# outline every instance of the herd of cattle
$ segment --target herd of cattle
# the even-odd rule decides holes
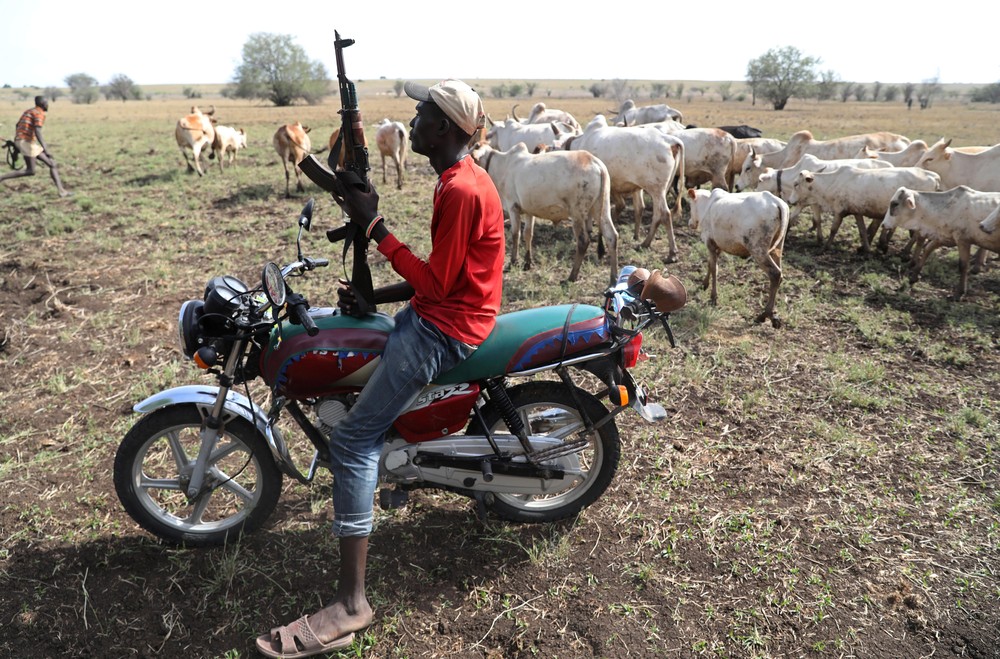
[[[716,304],[716,264],[721,253],[751,258],[768,274],[768,301],[756,321],[781,325],[774,311],[786,231],[801,209],[809,208],[817,240],[822,244],[821,218],[826,214],[833,218],[825,245],[831,245],[845,216],[854,215],[863,252],[875,245],[885,254],[895,229],[908,230],[909,239],[901,252],[910,258],[910,280],[915,282],[929,255],[942,245],[958,247],[960,276],[954,297],[961,298],[967,291],[969,270],[981,267],[988,252],[1000,250],[1000,146],[955,147],[943,139],[932,145],[891,132],[876,132],[818,141],[807,129],[796,133],[786,142],[763,137],[749,126],[696,127],[684,124],[681,112],[664,104],[638,107],[630,100],[608,117],[599,113],[584,127],[569,113],[537,103],[525,120],[517,116],[515,107],[505,121],[489,121],[470,154],[495,182],[511,224],[511,264],[518,262],[520,242],[524,243],[523,267],[531,268],[534,218],[571,222],[576,250],[568,280],[576,280],[595,224],[598,228],[598,256],[608,256],[612,281],[617,274],[618,219],[629,198],[633,206],[635,240],[640,239],[640,221],[646,196],[652,201],[652,219],[641,246],[650,246],[662,224],[668,234],[668,263],[677,260],[672,214],[682,212],[682,200],[688,201],[691,226],[708,248],[708,270],[702,286],[711,286],[711,303]],[[178,121],[175,135],[190,169],[203,173],[198,157],[207,147],[220,162],[246,146],[245,131],[214,124],[212,112],[193,111]],[[272,142],[285,168],[286,196],[290,191],[290,174],[294,171],[299,192],[303,188],[297,163],[312,151],[307,128],[298,123],[278,127]],[[384,119],[375,130],[385,183],[387,158],[395,163],[398,188],[402,188],[408,131],[402,123]],[[335,148],[338,130],[319,151]],[[672,209],[667,200],[671,191],[676,198]],[[973,265],[972,245],[980,248]]]

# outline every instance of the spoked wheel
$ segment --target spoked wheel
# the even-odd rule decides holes
[[[274,463],[266,443],[253,425],[239,417],[228,421],[209,459],[204,490],[193,500],[188,499],[186,491],[199,450],[202,415],[195,405],[180,405],[160,409],[144,417],[127,433],[117,452],[114,469],[114,481],[118,496],[129,515],[143,528],[170,543],[195,546],[220,545],[262,525],[274,509],[281,491],[282,475]]]
[[[620,456],[620,440],[616,423],[612,420],[591,434],[587,445],[577,453],[580,471],[569,487],[542,495],[495,493],[492,509],[502,518],[522,522],[546,522],[570,517],[591,504],[605,491],[614,476]],[[585,426],[580,412],[569,389],[564,384],[553,382],[532,382],[512,388],[508,392],[512,403],[530,436],[545,436],[569,442],[580,438]],[[482,411],[486,426],[494,433],[506,434],[510,432],[496,403],[489,403]],[[602,419],[608,412],[597,398],[581,389],[575,390],[591,421]]]

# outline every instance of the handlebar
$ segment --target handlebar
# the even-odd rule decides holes
[[[315,336],[319,330],[309,313],[307,304],[303,301],[295,304],[289,304],[289,315],[296,321],[303,326],[308,336]]]

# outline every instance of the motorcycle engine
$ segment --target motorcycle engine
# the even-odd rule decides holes
[[[329,435],[332,430],[340,423],[347,414],[350,408],[351,401],[345,397],[329,397],[320,399],[315,405],[314,408],[318,418],[318,427],[324,434]]]

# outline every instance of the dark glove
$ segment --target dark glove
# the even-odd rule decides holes
[[[308,301],[303,295],[296,293],[290,293],[286,298],[286,307],[289,311],[288,316],[288,320],[293,324],[301,324],[301,322],[298,314],[294,309],[300,306],[303,311],[307,310],[310,306]]]
[[[353,223],[357,224],[362,230],[367,230],[373,219],[379,215],[378,211],[379,197],[374,185],[369,181],[367,190],[360,189],[356,184],[358,178],[353,172],[335,171],[337,180],[331,193],[334,200],[349,217]]]

